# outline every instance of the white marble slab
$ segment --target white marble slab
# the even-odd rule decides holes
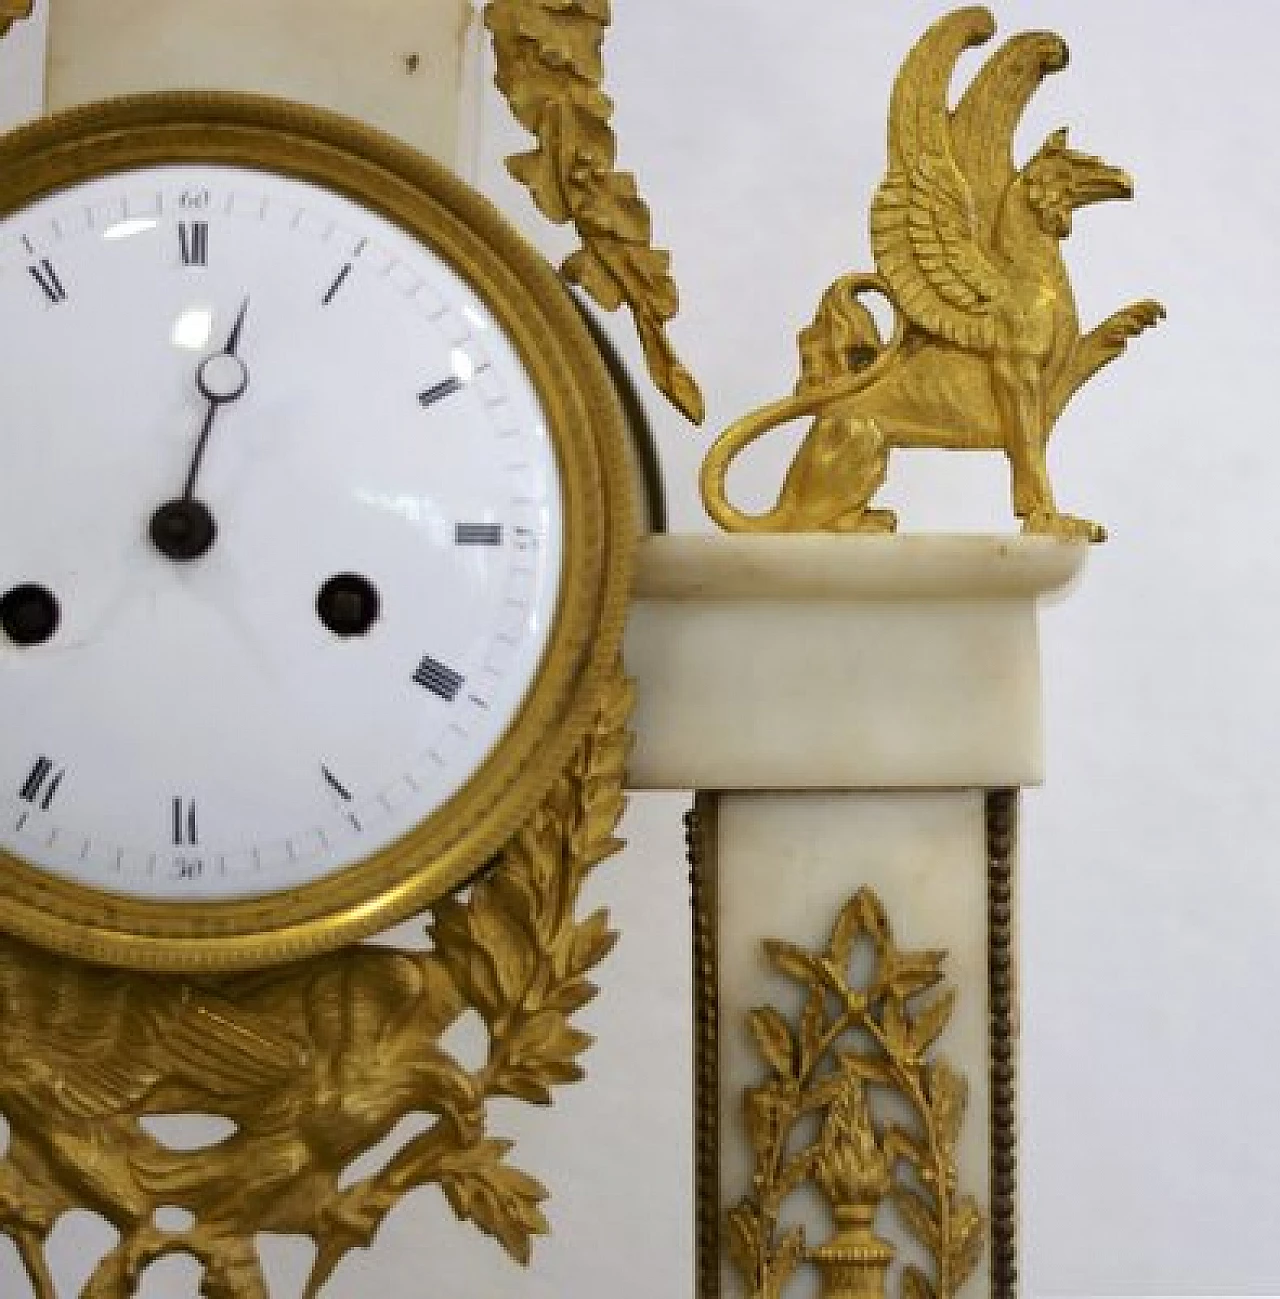
[[[1037,600],[1066,586],[1083,565],[1085,547],[1038,539],[975,537],[667,537],[644,541],[626,647],[628,668],[640,683],[631,781],[634,788],[772,789],[1013,787],[1042,780]]]
[[[51,110],[110,96],[144,90],[214,88],[268,93],[334,109],[400,136],[449,166],[456,161],[463,68],[473,16],[468,0],[109,0],[51,0],[46,101]]]

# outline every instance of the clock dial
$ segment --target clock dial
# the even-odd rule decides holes
[[[518,716],[547,649],[561,594],[565,523],[560,468],[545,409],[514,344],[477,291],[428,246],[390,219],[333,189],[246,166],[144,165],[64,186],[0,220],[0,390],[7,404],[0,448],[0,846],[18,859],[77,884],[145,900],[248,899],[309,885],[386,849],[452,799],[493,751]]]

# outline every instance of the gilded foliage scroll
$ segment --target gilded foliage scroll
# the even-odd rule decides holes
[[[750,1027],[768,1072],[763,1082],[745,1092],[744,1111],[755,1164],[750,1191],[728,1214],[726,1247],[751,1299],[779,1299],[805,1262],[813,1263],[823,1280],[822,1295],[883,1299],[895,1250],[875,1234],[876,1218],[888,1203],[932,1260],[932,1276],[912,1265],[902,1273],[901,1299],[953,1299],[975,1271],[985,1245],[985,1218],[976,1200],[958,1188],[957,1152],[967,1099],[967,1083],[933,1048],[955,1010],[955,988],[942,986],[945,952],[899,950],[883,906],[872,890],[862,889],[841,911],[825,949],[814,954],[779,940],[765,943],[773,967],[804,990],[803,1011],[794,1023],[768,1005],[751,1012]],[[789,1198],[806,1185],[817,1187],[830,1206],[836,1233],[820,1247],[811,1247],[801,1226],[788,1225],[784,1210]],[[877,1100],[892,1097],[902,1118],[877,1118]]]

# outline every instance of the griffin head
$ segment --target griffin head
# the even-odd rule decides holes
[[[1027,200],[1045,233],[1063,239],[1071,233],[1072,212],[1081,206],[1112,199],[1128,199],[1133,197],[1133,183],[1125,171],[1108,165],[1097,157],[1074,150],[1068,146],[1067,129],[1062,128],[1051,135],[1025,167],[1021,178],[1026,188]]]

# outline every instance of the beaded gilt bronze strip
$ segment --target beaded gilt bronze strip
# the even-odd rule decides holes
[[[991,1206],[992,1299],[1016,1299],[1018,1278],[1017,1259],[1017,975],[1014,932],[1014,879],[1019,797],[1016,790],[1004,790],[987,795],[987,835],[989,919],[989,1007],[991,1054],[991,1139],[992,1161]]]
[[[696,1266],[698,1299],[719,1299],[720,1285],[719,1070],[718,1015],[717,875],[715,859],[717,796],[699,792],[686,818],[686,825],[693,910],[693,942],[695,1009],[695,1058]]]

